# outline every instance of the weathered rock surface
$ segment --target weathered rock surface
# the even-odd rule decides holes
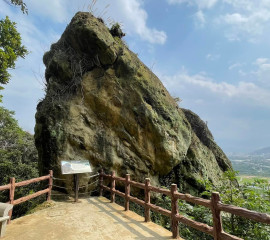
[[[209,179],[215,184],[221,184],[220,179],[223,171],[231,168],[231,163],[215,142],[205,123],[195,114],[188,110],[180,109],[161,82],[125,45],[120,38],[111,35],[110,31],[104,24],[89,13],[80,12],[75,15],[58,42],[52,45],[50,51],[45,54],[43,59],[46,66],[47,91],[44,100],[38,104],[36,116],[35,139],[39,154],[40,172],[45,173],[52,168],[56,175],[60,175],[60,160],[71,159],[88,159],[96,171],[103,167],[106,171],[116,170],[117,175],[124,176],[127,172],[131,174],[132,178],[141,181],[146,177],[150,177],[153,185],[167,185],[176,181],[182,191],[201,191],[202,187],[198,180]]]

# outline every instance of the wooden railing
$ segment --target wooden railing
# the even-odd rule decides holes
[[[104,190],[111,192],[111,202],[115,202],[115,194],[116,194],[125,199],[125,210],[128,211],[130,201],[137,203],[145,208],[145,221],[150,222],[150,210],[155,211],[171,218],[172,232],[173,238],[179,238],[179,222],[180,222],[193,228],[213,236],[215,240],[244,240],[240,238],[229,234],[223,231],[221,213],[222,211],[263,223],[270,224],[270,215],[248,210],[247,209],[231,205],[223,204],[220,199],[220,196],[218,192],[213,192],[210,200],[199,198],[188,194],[184,194],[177,191],[177,184],[171,184],[171,190],[164,189],[156,187],[150,185],[150,179],[146,178],[144,184],[129,180],[131,175],[127,174],[125,178],[117,177],[116,178],[114,170],[110,176],[101,171],[99,180],[100,182],[100,196],[102,196]],[[210,209],[212,213],[213,222],[213,226],[198,222],[188,218],[178,213],[178,199],[203,206]],[[150,191],[154,192],[164,194],[171,198],[171,211],[165,209],[150,203]],[[145,195],[145,199],[144,201],[130,195],[130,186],[134,186],[138,188],[144,189]],[[116,180],[125,184],[125,193],[115,190]],[[105,178],[109,179],[111,183],[111,187],[103,186],[103,179]]]
[[[8,203],[15,205],[22,203],[31,199],[47,193],[47,201],[51,200],[51,193],[53,182],[53,172],[54,171],[50,170],[48,175],[20,182],[15,183],[15,179],[14,177],[10,178],[10,183],[6,185],[0,186],[0,191],[7,190],[9,190],[9,201]],[[15,192],[15,188],[25,186],[36,182],[45,181],[43,180],[47,180],[49,181],[48,188],[41,190],[37,192],[24,197],[22,197],[18,199],[14,199]],[[10,210],[9,215],[10,216],[9,223],[10,223],[12,215],[12,210]]]

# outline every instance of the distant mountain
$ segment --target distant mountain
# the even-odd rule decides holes
[[[249,154],[251,155],[270,155],[270,147],[264,147],[266,148],[262,148],[254,151]]]

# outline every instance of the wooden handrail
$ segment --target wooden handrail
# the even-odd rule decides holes
[[[154,192],[163,194],[169,196],[171,196],[171,192],[169,190],[165,189],[152,186],[150,186],[149,189]]]
[[[203,206],[209,208],[211,208],[211,201],[209,200],[204,199],[197,197],[195,197],[189,194],[185,194],[177,192],[175,195],[179,198],[177,199],[179,199],[189,202]]]
[[[130,175],[127,173],[125,178],[117,177],[113,171],[111,175],[104,174],[103,169],[100,174],[100,192],[102,196],[102,189],[111,192],[111,198],[116,194],[125,199],[125,211],[129,211],[129,201],[137,203],[145,208],[145,221],[150,221],[150,209],[160,213],[171,218],[173,238],[178,238],[179,234],[179,230],[178,223],[180,222],[200,231],[208,234],[214,237],[215,240],[244,240],[240,238],[229,234],[223,231],[221,215],[221,211],[227,212],[239,216],[262,223],[270,224],[270,215],[248,210],[247,209],[231,205],[221,203],[220,197],[218,192],[213,192],[210,200],[192,196],[189,194],[178,193],[176,184],[172,184],[171,190],[156,187],[150,185],[150,179],[146,178],[145,184],[130,180]],[[178,207],[177,203],[179,199],[206,207],[212,211],[213,223],[213,227],[203,223],[198,222],[183,216],[178,213]],[[160,193],[169,196],[172,200],[172,210],[170,211],[150,203],[150,192]],[[140,188],[145,190],[145,199],[144,201],[130,195],[130,185]],[[115,190],[116,180],[125,183],[125,193]],[[108,178],[111,182],[111,187],[103,186],[103,178]]]
[[[10,188],[10,184],[5,185],[1,186],[0,187],[0,191],[9,190]]]
[[[19,182],[16,183],[15,179],[14,177],[10,178],[10,183],[6,185],[0,186],[0,191],[9,190],[9,203],[15,205],[22,203],[31,199],[47,193],[47,201],[50,201],[51,199],[51,194],[53,182],[53,172],[51,169],[49,172],[49,175],[43,176],[36,178]],[[45,189],[29,195],[18,199],[14,199],[15,192],[15,188],[24,186],[37,182],[43,181],[45,180],[49,180],[48,188]],[[9,213],[9,219],[8,223],[10,223],[12,215],[12,210],[10,210]]]
[[[48,188],[37,192],[24,197],[22,197],[16,200],[14,200],[13,205],[17,205],[24,202],[36,197],[40,196],[41,195],[49,192],[51,190]]]
[[[175,217],[179,222],[184,223],[184,224],[189,226],[200,231],[208,234],[212,236],[213,236],[213,227],[206,225],[208,224],[201,223],[191,219],[185,217],[181,215],[177,214]]]
[[[50,177],[50,175],[45,175],[47,176],[43,176],[41,177],[35,178],[28,180],[27,180],[20,182],[15,183],[15,187],[19,187],[28,185],[32,183],[38,182],[49,179]]]
[[[266,224],[270,224],[270,215],[269,215],[265,213],[261,213],[243,208],[232,205],[225,204],[221,203],[218,203],[217,206],[220,211],[228,212],[229,213],[256,221],[257,222],[265,223]]]

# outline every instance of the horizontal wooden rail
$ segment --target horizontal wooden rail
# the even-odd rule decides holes
[[[128,200],[136,203],[144,207],[144,206],[148,206],[151,210],[158,212],[169,217],[171,216],[171,211],[167,210],[153,204],[145,204],[145,201],[139,199],[135,197],[129,196],[128,195]],[[110,188],[104,185],[101,185],[101,187],[105,190],[118,195],[121,197],[125,198],[125,193],[121,193],[123,192],[117,190],[113,190]]]
[[[163,194],[169,196],[171,196],[171,192],[169,190],[165,189],[152,186],[149,186],[149,190],[154,192]]]
[[[33,198],[35,198],[41,195],[49,192],[51,190],[48,188],[37,192],[24,197],[22,197],[18,199],[14,200],[13,205],[17,205],[24,202],[29,200]]]
[[[226,212],[239,216],[253,220],[257,222],[265,223],[266,224],[270,224],[270,215],[269,215],[265,213],[261,213],[253,211],[243,208],[231,205],[224,204],[222,203],[218,203],[218,208],[222,211]]]
[[[129,200],[138,204],[144,207],[145,205],[145,201],[144,201],[132,196],[129,196]]]
[[[145,185],[144,184],[133,181],[132,181],[127,182],[131,185],[141,189],[145,189]]]
[[[53,182],[53,172],[54,171],[50,170],[48,175],[19,182],[15,183],[15,178],[10,178],[10,184],[4,185],[5,186],[0,186],[0,191],[7,190],[9,190],[9,201],[8,203],[15,205],[17,205],[24,202],[37,197],[39,196],[47,193],[47,200],[48,202],[51,198],[51,193]],[[44,181],[45,180],[49,180],[48,188],[45,189],[21,198],[15,200],[14,198],[15,192],[15,188],[18,187],[26,186],[30,184],[42,181]],[[12,215],[12,210],[10,210],[9,213],[9,219],[8,223],[10,223]]]
[[[191,219],[185,217],[181,215],[177,214],[175,217],[178,221],[184,223],[184,224],[189,226],[200,231],[208,234],[212,236],[213,236],[213,227],[206,225],[208,224],[201,223]]]
[[[117,177],[115,175],[114,179],[121,182],[125,182],[125,178]]]
[[[8,184],[6,185],[0,186],[0,191],[9,190],[11,186],[12,185]]]
[[[209,208],[211,208],[211,201],[209,200],[204,199],[196,197],[193,196],[189,194],[185,194],[177,192],[176,194],[175,192],[176,197],[179,199],[189,202],[203,206]]]
[[[166,216],[171,217],[171,211],[168,210],[160,207],[153,204],[147,204],[147,205],[150,209],[154,211],[162,214]]]
[[[229,234],[224,232],[221,232],[220,235],[220,240],[244,240],[240,238]]]
[[[173,238],[177,238],[179,235],[179,230],[178,223],[180,222],[191,227],[214,237],[214,240],[244,240],[240,238],[229,234],[223,231],[221,215],[221,211],[227,212],[236,215],[262,223],[270,224],[270,215],[248,210],[247,209],[231,205],[221,203],[219,193],[213,192],[212,195],[211,200],[204,199],[187,194],[179,193],[175,184],[172,184],[171,190],[161,188],[150,185],[150,181],[147,177],[145,184],[133,181],[130,180],[130,175],[126,174],[126,178],[116,177],[114,172],[110,175],[104,174],[103,169],[100,174],[100,195],[102,195],[103,189],[111,192],[112,196],[116,194],[125,199],[125,210],[129,211],[129,201],[137,203],[145,208],[145,221],[150,221],[150,214],[149,210],[155,211],[171,218]],[[212,211],[213,223],[213,227],[206,224],[195,221],[179,214],[178,211],[178,199],[206,207]],[[160,193],[171,197],[172,201],[172,210],[170,211],[150,203],[150,192]],[[130,195],[130,186],[134,186],[145,190],[145,199],[144,201]],[[125,183],[125,193],[115,190],[115,181],[119,181]],[[109,178],[111,181],[111,188],[103,185],[103,178]]]
[[[105,178],[111,178],[111,175],[108,175],[101,172],[101,175]]]
[[[44,176],[36,178],[29,180],[27,180],[20,182],[15,183],[15,187],[20,187],[28,185],[33,183],[42,181],[46,180],[50,178],[50,175],[45,175],[47,176]]]

